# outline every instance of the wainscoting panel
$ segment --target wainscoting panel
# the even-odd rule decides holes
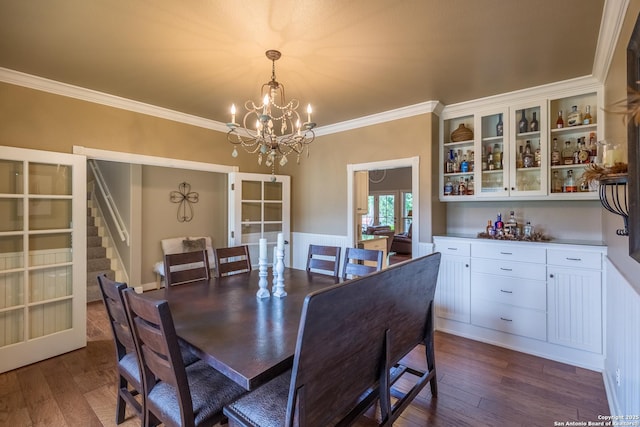
[[[637,292],[607,258],[606,263],[606,352],[605,369],[603,376],[609,404],[612,415],[627,416],[640,416],[640,410],[640,342],[640,296]],[[620,422],[627,422],[638,423],[638,419],[630,420],[621,417]]]
[[[341,259],[344,255],[345,249],[348,245],[346,236],[318,234],[291,232],[291,246],[290,251],[292,259],[292,267],[298,269],[305,269],[308,252],[308,248],[310,244],[330,246],[338,246],[342,248],[341,253]]]

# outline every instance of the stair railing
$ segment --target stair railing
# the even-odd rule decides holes
[[[102,174],[97,164],[93,160],[89,160],[88,162],[91,168],[102,197],[105,201],[108,211],[122,241],[126,241],[128,247],[130,244],[129,233],[113,199]]]

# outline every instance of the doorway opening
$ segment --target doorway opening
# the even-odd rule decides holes
[[[347,165],[348,179],[348,240],[353,246],[357,246],[363,235],[371,231],[373,227],[387,227],[392,231],[391,242],[389,251],[391,264],[394,260],[393,255],[402,260],[411,258],[413,254],[417,254],[417,239],[411,237],[419,235],[419,179],[418,175],[419,157],[412,158],[398,159],[376,162]],[[357,198],[362,196],[359,192],[363,191],[362,183],[357,179],[356,174],[364,171],[368,172],[368,180],[364,190],[367,198],[367,208],[365,212],[357,205]]]

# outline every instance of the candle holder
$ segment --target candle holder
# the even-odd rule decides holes
[[[267,281],[268,273],[268,262],[266,258],[259,258],[259,284],[258,282],[259,289],[256,294],[258,298],[270,298],[270,293],[268,289],[268,279]]]
[[[284,289],[284,260],[284,249],[276,248],[277,257],[277,261],[275,262],[274,269],[273,294],[275,297],[279,297],[281,298],[287,296],[287,293]]]

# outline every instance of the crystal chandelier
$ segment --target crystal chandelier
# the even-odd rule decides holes
[[[288,161],[288,156],[295,155],[299,164],[300,156],[306,149],[308,157],[308,145],[315,139],[313,128],[317,125],[311,121],[311,105],[307,106],[307,121],[302,123],[298,112],[299,102],[296,98],[286,102],[284,89],[284,85],[276,80],[275,71],[275,61],[281,57],[281,52],[274,50],[269,50],[265,52],[267,58],[272,61],[272,75],[270,81],[262,85],[261,94],[261,104],[257,105],[251,100],[245,102],[246,113],[241,124],[235,123],[236,105],[231,106],[231,122],[227,124],[229,131],[227,135],[228,142],[235,145],[231,156],[238,157],[237,146],[241,146],[249,153],[258,153],[258,165],[264,162],[267,167],[271,167],[273,176],[276,163],[283,167]]]

